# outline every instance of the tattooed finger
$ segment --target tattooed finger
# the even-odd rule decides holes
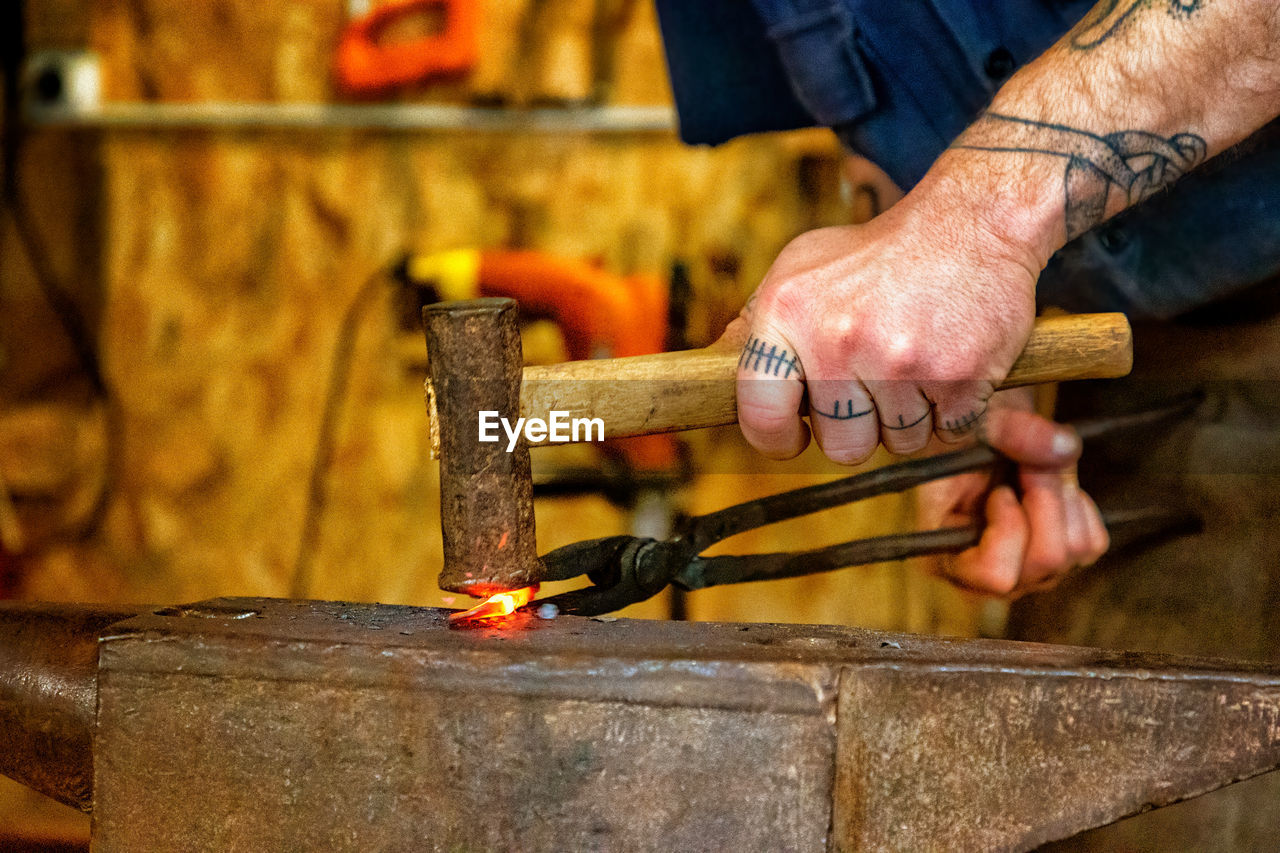
[[[799,379],[804,376],[796,355],[785,347],[765,340],[757,336],[752,336],[742,350],[738,363],[740,372],[747,372],[759,375],[788,379],[794,378]]]
[[[843,464],[856,464],[866,460],[874,451],[879,442],[880,432],[876,406],[865,386],[855,380],[822,380],[809,382],[810,408],[810,423],[815,439],[830,460]]]
[[[943,416],[939,414],[935,426],[935,432],[942,441],[951,443],[960,441],[976,433],[982,426],[987,407],[983,405]]]
[[[799,413],[805,390],[803,369],[793,347],[780,336],[751,334],[740,355],[737,368],[737,398],[739,422],[744,436],[751,445],[766,456],[777,459],[791,458],[801,452],[808,443],[810,433]]]

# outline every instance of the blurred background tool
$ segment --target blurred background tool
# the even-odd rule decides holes
[[[378,95],[399,87],[435,78],[465,75],[475,67],[478,59],[477,30],[478,0],[390,0],[346,24],[334,56],[334,76],[342,91],[351,95]],[[408,29],[436,30],[428,34],[409,37],[399,34]]]

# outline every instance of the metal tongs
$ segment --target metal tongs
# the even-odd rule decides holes
[[[586,575],[592,586],[533,601],[526,609],[555,605],[560,613],[590,616],[607,613],[650,598],[671,585],[690,591],[716,585],[801,576],[854,566],[967,549],[979,542],[983,525],[979,524],[866,538],[806,551],[701,557],[704,550],[728,538],[753,529],[881,495],[900,492],[931,481],[1014,463],[988,445],[980,444],[964,450],[907,461],[852,476],[752,500],[682,521],[673,537],[663,540],[622,535],[578,542],[544,554],[545,581],[569,580]],[[1155,408],[1124,415],[1080,420],[1071,424],[1084,442],[1188,414],[1203,399],[1197,395]],[[1187,511],[1161,507],[1103,512],[1109,532],[1159,533],[1199,525]]]

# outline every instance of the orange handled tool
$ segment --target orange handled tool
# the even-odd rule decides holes
[[[476,65],[478,54],[477,3],[473,0],[393,0],[380,5],[368,14],[349,22],[343,33],[335,56],[335,74],[338,85],[345,93],[361,95],[373,94],[428,78],[466,74]],[[383,37],[392,26],[416,15],[430,15],[437,11],[443,15],[443,24],[438,34],[417,39],[384,43]]]

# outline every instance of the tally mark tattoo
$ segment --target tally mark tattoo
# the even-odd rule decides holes
[[[845,411],[841,413],[841,401],[838,400],[834,402],[830,413],[815,408],[811,409],[813,413],[829,419],[842,421],[856,419],[870,414],[874,411],[874,407],[861,411],[855,412],[853,408],[854,401],[851,398],[844,401],[845,405]]]
[[[754,372],[782,378],[791,378],[793,373],[798,375],[801,371],[796,357],[784,349],[780,353],[777,345],[766,342],[757,337],[752,337],[741,353],[738,364],[740,368],[745,368]]]
[[[1036,121],[986,112],[953,144],[954,148],[1001,152],[1040,153],[1064,158],[1068,161],[1064,178],[1067,240],[1073,240],[1104,220],[1110,189],[1114,186],[1124,193],[1126,205],[1133,205],[1172,184],[1185,173],[1203,162],[1208,151],[1205,139],[1190,133],[1181,133],[1167,139],[1145,131],[1120,131],[1105,135],[1098,135],[1062,125]]]
[[[1076,50],[1082,51],[1091,50],[1111,38],[1131,21],[1137,12],[1155,5],[1166,5],[1171,16],[1188,18],[1203,6],[1205,0],[1103,0],[1088,13],[1072,34],[1071,45]]]
[[[923,422],[931,413],[932,409],[927,409],[920,417],[909,423],[905,421],[905,417],[900,413],[898,417],[898,424],[891,424],[881,421],[881,426],[886,429],[893,430],[904,430],[909,429]]]
[[[945,420],[937,427],[938,431],[943,431],[952,433],[958,436],[967,434],[978,428],[986,411],[985,407],[981,411],[975,410],[971,411],[963,417]]]

